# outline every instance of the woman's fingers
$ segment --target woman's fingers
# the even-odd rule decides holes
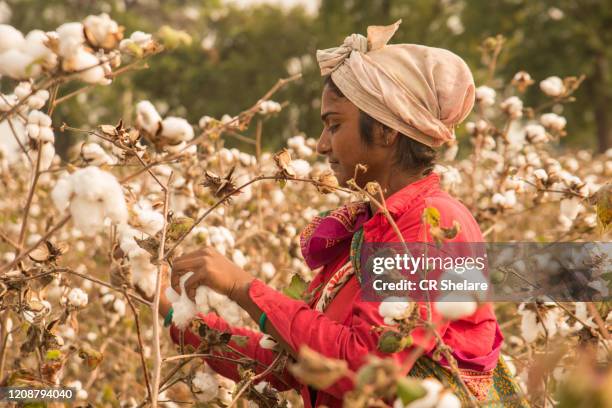
[[[195,301],[195,295],[198,288],[198,287],[202,285],[202,284],[198,276],[194,274],[190,277],[189,277],[185,283],[185,288],[187,295],[191,300]]]

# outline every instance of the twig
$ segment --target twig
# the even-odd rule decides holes
[[[610,336],[608,331],[603,320],[596,307],[592,302],[586,302],[587,307],[589,311],[589,312],[594,319],[602,335],[605,340],[609,340]]]
[[[29,191],[26,203],[18,242],[19,248],[16,254],[17,256],[24,243],[28,219],[31,205],[34,194],[39,177],[40,173],[39,174],[42,152],[42,148],[43,142],[39,140],[38,143],[38,151],[37,158],[32,181]]]
[[[12,246],[16,249],[18,249],[20,248],[18,244],[11,239],[8,235],[1,230],[0,231],[0,239],[4,240],[7,243]]]
[[[210,134],[226,131],[232,127],[238,121],[240,117],[248,117],[254,115],[259,109],[259,105],[277,91],[288,83],[296,80],[300,78],[302,74],[298,74],[287,78],[279,79],[275,85],[256,103],[248,109],[242,112],[231,121],[220,126],[209,129],[203,132],[197,137],[188,142],[183,149],[162,159],[151,162],[144,168],[124,177],[119,182],[123,184],[153,167],[163,163],[180,157],[186,149],[190,148],[193,145],[199,144],[202,139]]]
[[[161,287],[162,271],[164,264],[165,239],[167,230],[168,209],[170,189],[173,173],[171,173],[166,185],[160,184],[164,194],[163,217],[163,226],[162,226],[160,243],[158,255],[158,266],[156,280],[156,285],[155,294],[153,302],[153,346],[154,360],[153,379],[151,403],[153,408],[157,408],[157,401],[159,389],[162,361],[160,339],[159,316],[159,307]]]
[[[139,316],[138,312],[124,287],[123,293],[131,309],[134,316],[137,335],[139,346],[139,352],[144,375],[145,383],[149,397],[150,399],[152,395],[149,374],[147,367],[146,360],[144,356],[144,349],[141,332],[139,320]]]
[[[22,143],[17,134],[11,119],[9,117],[7,120],[12,133],[15,139],[22,151],[25,155],[31,166],[34,166],[32,159],[25,148],[25,147]]]
[[[180,236],[170,250],[166,252],[164,260],[167,260],[173,253],[179,245],[195,227],[215,209],[236,194],[236,192],[241,190],[249,185],[259,181],[268,180],[277,180],[296,181],[307,182],[317,186],[324,186],[330,188],[328,185],[314,180],[290,177],[285,177],[281,175],[268,176],[264,175],[260,175],[246,182],[232,191],[228,193],[211,206],[211,207],[196,220],[191,227]],[[333,187],[334,190],[343,191],[351,193],[352,191],[348,189],[337,187]]]
[[[0,275],[8,271],[42,243],[47,240],[50,236],[62,227],[69,221],[71,217],[70,215],[66,215],[62,220],[48,231],[33,245],[25,251],[20,253],[13,261],[6,264],[0,268]]]
[[[67,273],[78,276],[82,278],[96,283],[118,292],[122,292],[122,289],[117,288],[111,284],[103,281],[91,276],[80,273],[69,268],[56,268],[50,271],[45,272],[27,277],[20,277],[13,280],[16,282],[22,282],[30,280],[37,279],[44,276],[56,273]],[[152,306],[150,302],[138,296],[133,294],[128,294],[131,298],[149,307]]]
[[[279,353],[270,365],[265,370],[249,379],[242,388],[238,392],[230,403],[228,408],[232,408],[242,395],[254,381],[264,377],[272,371],[277,363],[278,363],[285,354],[283,353]]]

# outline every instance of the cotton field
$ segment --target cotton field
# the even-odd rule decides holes
[[[66,100],[110,86],[145,60],[155,65],[155,55],[191,40],[186,33],[165,26],[155,33],[127,32],[106,13],[59,25],[54,31],[33,30],[26,34],[9,25],[0,24],[0,74],[12,84],[0,93],[0,322],[0,380],[3,386],[68,386],[76,388],[75,406],[181,406],[181,400],[205,406],[301,406],[296,392],[275,392],[271,385],[254,379],[247,363],[239,384],[219,376],[200,357],[179,358],[193,351],[174,344],[154,311],[159,292],[158,278],[175,255],[204,246],[212,246],[240,267],[277,289],[287,288],[296,274],[308,281],[314,276],[300,254],[299,233],[316,214],[350,201],[372,197],[372,190],[339,186],[328,166],[316,153],[317,135],[295,134],[280,152],[261,149],[261,123],[287,107],[273,99],[278,89],[293,86],[298,74],[270,84],[270,91],[241,110],[215,118],[202,111],[198,124],[177,116],[164,116],[151,100],[134,100],[132,119],[82,129],[57,120],[53,110]],[[441,151],[436,169],[445,189],[460,199],[473,212],[488,242],[610,241],[612,149],[603,154],[559,148],[568,124],[562,109],[582,83],[582,76],[535,78],[521,70],[503,86],[478,85],[475,107],[456,142]],[[535,302],[494,304],[506,339],[502,356],[535,406],[569,406],[588,394],[596,407],[612,402],[610,360],[612,315],[609,303],[559,302],[543,298]],[[179,328],[187,328],[196,313],[214,311],[232,325],[258,327],[236,303],[205,287],[199,288],[194,302],[172,289],[166,294],[175,306],[173,321]],[[414,385],[425,393],[410,403],[397,396],[389,401],[396,407],[456,407],[460,402],[437,381],[429,378]],[[391,375],[382,361],[373,361],[367,368],[387,373],[386,382],[373,388],[359,382],[345,406],[364,406],[383,399],[377,389],[408,386]],[[334,361],[305,353],[294,369],[309,383],[325,382],[323,373],[336,372]],[[382,303],[379,312],[386,322],[407,329],[412,307],[411,302]],[[587,284],[604,298],[609,297],[610,257],[598,254],[604,272]],[[251,152],[232,148],[233,135],[251,127],[260,129]],[[471,313],[476,306],[467,302],[459,308],[439,308],[448,320]],[[67,134],[78,136],[66,155],[56,155],[55,142]],[[541,106],[528,106],[521,98],[528,87],[539,87]],[[67,83],[80,84],[76,92],[63,92]],[[265,337],[262,347],[275,348],[275,340]]]

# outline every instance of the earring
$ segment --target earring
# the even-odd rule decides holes
[[[385,145],[389,145],[389,139],[387,135],[385,138]]]

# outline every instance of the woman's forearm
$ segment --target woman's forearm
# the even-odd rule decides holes
[[[229,295],[230,299],[239,304],[250,316],[255,322],[258,322],[263,312],[252,300],[249,295],[249,289],[253,280],[248,280],[241,282],[237,282],[233,289]],[[282,337],[273,325],[272,325],[268,319],[265,324],[265,332],[273,337],[285,351],[295,358],[297,358],[297,351],[292,348]]]

